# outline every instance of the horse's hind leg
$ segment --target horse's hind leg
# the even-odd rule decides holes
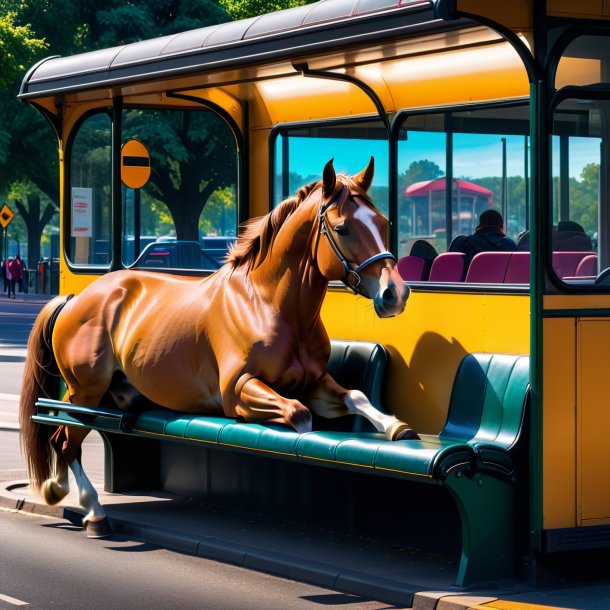
[[[72,471],[78,490],[79,504],[87,512],[83,519],[83,526],[89,538],[102,538],[112,535],[112,530],[105,513],[99,501],[97,492],[82,468],[80,460],[80,451],[82,443],[90,430],[85,428],[65,427],[65,439],[62,446],[62,458]]]

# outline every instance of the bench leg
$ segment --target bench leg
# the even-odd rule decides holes
[[[160,489],[160,442],[155,439],[146,439],[128,435],[111,433],[99,431],[104,442],[105,454],[105,479],[104,488],[106,492],[118,493],[136,489]]]
[[[461,472],[449,474],[445,482],[445,487],[449,490],[457,505],[462,526],[462,552],[456,584],[461,587],[476,583],[510,579],[514,578],[516,573],[515,542],[515,487],[508,481],[479,474],[470,477]]]

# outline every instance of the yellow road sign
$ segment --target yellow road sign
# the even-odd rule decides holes
[[[146,185],[150,177],[151,173],[150,155],[145,145],[136,139],[130,139],[123,144],[121,151],[121,178],[123,183],[128,187],[134,189],[139,189]]]
[[[14,214],[10,208],[5,204],[0,211],[0,223],[5,229],[14,217]]]

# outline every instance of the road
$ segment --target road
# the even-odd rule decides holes
[[[65,520],[0,509],[0,610],[27,604],[27,608],[89,609],[181,609],[230,610],[247,608],[251,610],[308,610],[340,608],[347,610],[378,610],[389,606],[384,603],[268,575],[238,567],[161,549],[137,540],[118,535],[108,540],[90,540]],[[3,299],[0,294],[0,481],[25,479],[26,471],[19,445],[18,424],[18,397],[28,334],[42,302]],[[103,445],[98,433],[87,436],[83,450],[83,465],[92,480],[101,480],[103,471]]]
[[[322,608],[379,609],[389,606],[361,598],[279,578],[212,561],[171,552],[144,543],[118,536],[110,540],[87,540],[80,530],[55,519],[0,511],[0,608],[10,608],[20,603],[27,603],[29,608],[87,609],[91,610],[113,608],[127,609],[234,610],[245,608],[249,610],[314,610]]]

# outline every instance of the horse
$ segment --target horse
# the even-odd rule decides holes
[[[302,187],[293,198],[285,200],[268,215],[249,221],[219,270],[206,277],[187,277],[128,269],[112,272],[100,277],[76,296],[59,296],[49,302],[38,315],[29,337],[20,404],[20,427],[30,482],[48,505],[58,503],[69,491],[68,468],[72,469],[79,493],[79,503],[86,514],[82,524],[89,537],[104,537],[112,533],[98,495],[79,463],[80,449],[89,429],[63,426],[54,429],[31,421],[37,398],[50,395],[54,375],[60,374],[68,388],[64,400],[94,409],[109,404],[131,410],[141,397],[157,405],[184,413],[217,414],[247,422],[280,424],[302,433],[312,430],[312,412],[328,419],[354,413],[366,417],[389,441],[418,437],[408,424],[377,410],[362,392],[341,387],[326,371],[331,345],[319,313],[330,281],[341,280],[352,292],[372,300],[375,313],[382,318],[397,315],[404,311],[410,291],[398,274],[395,257],[386,249],[388,222],[367,196],[375,171],[372,157],[367,167],[355,176],[336,175],[332,159],[324,167],[322,180]]]

